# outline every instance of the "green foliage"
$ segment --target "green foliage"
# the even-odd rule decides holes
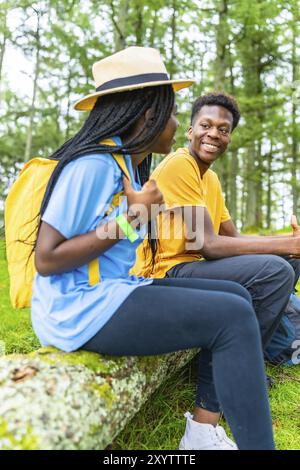
[[[290,211],[297,212],[299,200],[299,88],[299,1],[249,0],[238,2],[231,0],[184,1],[174,0],[104,0],[72,1],[42,0],[32,3],[25,0],[21,2],[2,2],[0,18],[0,98],[1,102],[0,141],[0,164],[1,168],[0,203],[6,195],[7,188],[24,159],[36,155],[47,156],[78,130],[85,115],[73,112],[72,107],[77,98],[92,91],[94,87],[91,69],[93,62],[123,47],[134,45],[151,46],[160,49],[172,77],[195,77],[198,83],[190,89],[177,94],[180,123],[176,146],[186,145],[186,133],[192,101],[200,94],[216,89],[231,93],[238,99],[242,113],[241,123],[233,135],[231,145],[225,156],[213,166],[222,181],[228,207],[239,227],[271,228],[285,225]],[[31,81],[36,84],[35,95],[29,90],[21,96],[15,94],[7,81],[6,58],[10,50],[23,54],[30,61],[32,70]],[[11,18],[17,18],[17,28]],[[155,164],[162,158],[156,155]]]

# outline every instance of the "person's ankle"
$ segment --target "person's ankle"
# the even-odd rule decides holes
[[[201,424],[209,424],[214,426],[215,427],[218,425],[220,417],[220,413],[218,412],[213,412],[200,407],[196,407],[194,408],[193,417],[193,421],[194,421]]]

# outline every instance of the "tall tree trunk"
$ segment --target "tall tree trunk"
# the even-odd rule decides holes
[[[246,196],[246,218],[245,223],[247,228],[252,228],[256,226],[256,217],[257,197],[255,181],[255,161],[256,155],[255,144],[251,143],[248,148],[247,155],[247,162],[246,185],[247,189]]]
[[[224,89],[225,79],[225,75],[228,65],[227,60],[226,47],[228,43],[228,27],[227,23],[228,7],[228,0],[221,0],[218,15],[219,20],[216,32],[216,52],[217,50],[216,58],[214,64],[214,85],[215,89],[220,91]]]
[[[230,152],[230,163],[228,176],[229,194],[227,198],[227,205],[230,212],[232,218],[235,223],[237,223],[238,217],[238,213],[237,200],[238,196],[237,181],[237,176],[239,173],[239,168],[238,149]],[[227,53],[228,61],[228,65],[230,73],[230,92],[233,96],[236,94],[233,67],[233,62],[230,48]]]
[[[246,225],[246,219],[245,215],[246,207],[246,187],[245,180],[246,182],[246,177],[245,172],[246,174],[246,168],[243,168],[243,180],[244,184],[242,186],[241,202],[240,213],[240,219],[242,228],[244,228]]]
[[[297,215],[298,208],[299,192],[298,173],[299,157],[298,152],[297,123],[297,104],[295,99],[292,99],[292,142],[291,147],[292,159],[291,172],[292,176],[291,183],[293,202],[293,213]],[[292,82],[295,83],[297,79],[297,49],[296,41],[297,37],[296,30],[297,25],[293,20],[292,25]]]
[[[261,61],[260,43],[257,42],[255,37],[249,36],[249,47],[253,52],[251,56],[252,63],[249,65],[249,56],[245,57],[244,71],[245,77],[245,92],[247,96],[255,98],[256,103],[252,105],[251,113],[249,113],[249,129],[255,125],[260,131],[252,134],[248,150],[247,175],[247,181],[246,226],[250,228],[262,228],[262,193],[263,189],[262,184],[262,159],[261,155],[262,135],[261,131],[264,123],[264,115],[262,95]]]
[[[65,136],[65,140],[67,140],[69,139],[70,129],[70,117],[71,97],[71,83],[72,73],[73,67],[72,69],[72,64],[70,63],[69,71],[67,79],[67,109],[65,118],[66,124]]]
[[[257,202],[256,201],[255,223],[256,227],[261,228],[262,228],[263,224],[262,216],[263,194],[262,180],[263,178],[263,171],[261,150],[262,146],[261,140],[260,139],[257,143],[256,160],[257,158],[256,176],[255,187]]]
[[[29,122],[27,132],[26,146],[25,150],[24,161],[26,162],[30,159],[32,146],[32,136],[34,120],[35,112],[35,105],[38,85],[38,81],[40,70],[40,54],[41,50],[40,33],[40,13],[35,10],[37,17],[37,26],[35,34],[36,44],[36,52],[34,73],[33,90],[30,108],[29,111]]]
[[[169,74],[171,79],[172,79],[176,69],[175,62],[175,46],[177,27],[176,18],[177,4],[176,0],[172,0],[172,7],[171,28],[171,56],[169,64]]]
[[[272,211],[272,197],[271,199],[272,191],[272,167],[273,147],[273,143],[271,140],[271,145],[269,153],[267,155],[267,210],[266,221],[267,229],[270,229],[272,220],[271,221]]]
[[[3,23],[2,26],[3,32],[3,36],[0,47],[1,48],[0,51],[0,108],[1,110],[1,105],[2,79],[2,75],[3,63],[4,59],[5,51],[7,40],[7,11],[4,11]]]
[[[228,41],[228,34],[227,21],[228,7],[227,0],[221,0],[218,11],[218,22],[215,39],[216,43],[216,57],[214,63],[214,89],[218,91],[224,91],[226,79],[226,72],[228,65],[226,49],[226,45]],[[228,154],[221,158],[214,164],[214,168],[219,176],[226,196],[226,203],[230,206],[228,189],[230,185],[229,178],[230,180],[230,171],[228,170],[230,167],[230,155]]]
[[[155,39],[157,31],[158,17],[158,11],[155,9],[153,18],[151,28],[151,30],[149,42],[150,47],[155,47]]]
[[[111,12],[111,19],[113,24],[114,30],[114,43],[116,52],[126,47],[126,35],[127,25],[129,10],[129,0],[120,0],[116,11],[114,0],[110,0]]]
[[[135,23],[135,27],[136,45],[139,46],[143,46],[144,35],[143,26],[143,19],[144,5],[144,1],[142,0],[136,0],[135,3],[135,12],[136,18]]]
[[[229,183],[229,196],[227,204],[230,212],[231,217],[236,224],[237,218],[237,181],[236,177],[239,171],[238,158],[238,150],[234,150],[231,154],[229,175],[228,179]]]

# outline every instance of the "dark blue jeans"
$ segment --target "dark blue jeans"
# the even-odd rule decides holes
[[[258,324],[251,302],[250,296],[244,288],[230,281],[214,281],[198,279],[160,279],[154,281],[152,285],[137,288],[126,300],[99,332],[81,348],[89,351],[118,356],[136,356],[155,355],[193,348],[203,348],[201,360],[205,364],[199,370],[197,401],[205,403],[212,388],[230,426],[239,449],[274,449],[274,445],[270,412],[268,400],[261,342]],[[214,385],[207,378],[207,372],[212,368]],[[209,363],[205,363],[206,351],[208,351]]]

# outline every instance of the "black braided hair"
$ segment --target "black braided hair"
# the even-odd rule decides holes
[[[171,85],[162,85],[118,93],[105,95],[99,98],[79,132],[65,143],[48,158],[59,160],[48,182],[38,217],[37,237],[34,243],[33,252],[35,247],[41,224],[41,218],[45,211],[56,183],[63,169],[69,162],[89,154],[104,153],[128,153],[133,155],[146,150],[149,146],[163,131],[171,115],[174,104],[174,92]],[[153,114],[153,123],[151,127],[144,125],[139,134],[123,145],[119,146],[99,145],[99,141],[116,136],[123,137],[130,134],[137,122],[150,107]],[[151,154],[139,165],[138,169],[142,185],[149,179],[151,163]],[[156,254],[156,244],[152,243],[149,223],[148,232],[149,244],[151,249],[153,262]]]
[[[152,271],[154,268],[156,255],[159,242],[157,235],[157,225],[156,220],[148,221],[148,247],[151,251],[152,265]],[[152,158],[152,153],[141,162],[138,168],[141,184],[144,184],[149,178],[151,168]],[[144,250],[144,256],[147,257],[147,250]]]

